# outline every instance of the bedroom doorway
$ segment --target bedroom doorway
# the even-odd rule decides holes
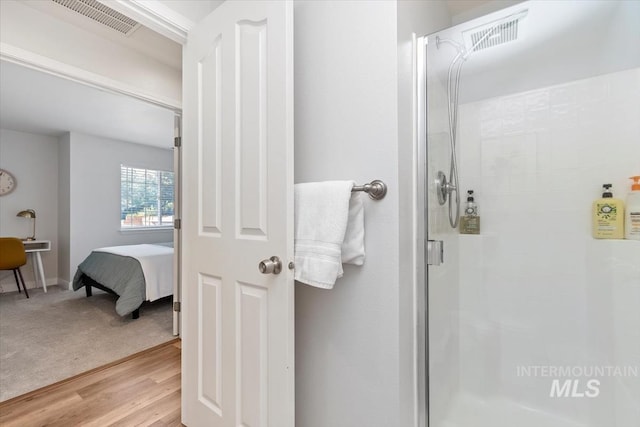
[[[180,150],[173,147],[175,131],[179,126],[179,110],[159,106],[129,95],[54,75],[51,70],[2,60],[0,76],[2,81],[0,123],[0,167],[12,171],[18,182],[16,190],[1,199],[0,235],[23,236],[25,223],[15,213],[27,207],[37,211],[36,238],[51,241],[51,251],[42,255],[47,286],[47,293],[40,287],[34,288],[30,263],[22,268],[31,298],[18,294],[12,276],[1,276],[0,329],[2,364],[0,402],[172,339],[179,331],[179,312],[173,312],[174,302],[179,302],[179,292],[153,309],[143,310],[139,320],[114,316],[114,301],[110,295],[92,295],[90,312],[83,304],[87,299],[83,290],[68,291],[75,271],[72,250],[81,258],[89,254],[67,228],[84,224],[83,218],[92,223],[92,236],[102,240],[91,243],[90,248],[114,245],[106,230],[113,231],[112,235],[133,241],[135,232],[120,231],[118,211],[119,207],[120,163],[112,168],[111,157],[131,149],[148,158],[161,151],[168,153],[168,168],[176,168],[174,217],[179,220],[180,180]],[[166,148],[145,147],[140,138],[141,131],[131,128],[127,137],[102,133],[103,128],[114,128],[113,124],[126,122],[147,123],[136,115],[153,116],[155,110],[166,132]],[[97,200],[96,210],[64,223],[62,211],[85,212],[60,191],[60,179],[77,188],[94,186],[92,193]],[[87,156],[80,177],[70,172],[68,149],[75,155]],[[180,231],[169,227],[161,241],[173,240],[179,248]],[[68,110],[72,115],[85,117],[85,125],[95,128],[82,128],[65,115]],[[108,337],[90,325],[92,320],[116,332]],[[113,353],[105,352],[94,359],[94,350],[100,349],[100,338]],[[113,196],[117,197],[109,207],[103,209],[99,201]],[[4,356],[14,354],[23,364],[11,365]],[[56,364],[56,357],[62,355],[66,348],[69,352],[60,365]],[[108,110],[121,113],[119,119],[108,116]],[[152,236],[153,231],[139,231],[137,236]],[[53,79],[59,87],[48,87]],[[179,268],[179,262],[174,255],[173,264]],[[103,166],[110,170],[109,175],[103,174]],[[93,199],[89,198],[84,205],[92,205]],[[89,112],[97,104],[100,111]],[[29,104],[29,98],[35,98],[36,104]],[[179,284],[173,281],[173,289],[179,289]],[[64,102],[76,103],[72,108]],[[109,223],[100,222],[107,216]],[[173,279],[180,278],[177,270]],[[161,136],[149,134],[152,139]],[[97,176],[90,181],[92,172]],[[101,182],[110,186],[97,186]]]

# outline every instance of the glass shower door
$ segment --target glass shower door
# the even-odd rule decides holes
[[[601,196],[602,184],[613,184],[614,196],[623,200],[631,189],[629,177],[640,174],[640,55],[630,55],[640,40],[640,30],[633,22],[640,18],[640,5],[636,2],[525,2],[427,37],[426,52],[427,132],[426,175],[427,239],[443,242],[444,263],[427,266],[428,318],[428,407],[430,427],[637,427],[640,423],[640,239],[593,239],[591,228],[592,202]],[[479,234],[465,234],[449,225],[448,206],[438,203],[438,171],[450,178],[449,67],[461,48],[469,53],[461,71],[456,145],[463,215],[467,191],[473,189],[481,220]],[[479,50],[470,50],[471,33],[485,30],[527,8],[526,18],[519,20],[516,38]],[[586,28],[593,34],[610,34],[607,39],[588,36]]]

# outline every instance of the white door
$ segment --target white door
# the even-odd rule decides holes
[[[182,421],[188,426],[249,426],[294,427],[294,314],[293,271],[288,268],[293,256],[293,11],[290,1],[227,1],[190,31],[184,53],[183,136],[183,302]],[[282,270],[279,274],[259,272],[259,262],[276,256],[281,260]],[[267,262],[263,266],[269,270],[273,265]]]

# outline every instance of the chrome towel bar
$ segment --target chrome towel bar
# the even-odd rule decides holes
[[[352,192],[361,191],[369,194],[370,198],[375,200],[379,200],[384,198],[387,192],[387,187],[385,183],[379,180],[375,180],[370,183],[365,184],[360,186],[356,185],[352,188]]]

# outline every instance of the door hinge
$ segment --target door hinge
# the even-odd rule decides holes
[[[173,303],[173,311],[176,312],[181,312],[181,302],[177,301],[176,301],[174,302]]]
[[[181,229],[181,219],[174,219],[174,229]]]
[[[426,240],[426,261],[427,265],[439,265],[444,262],[443,249],[443,241],[437,240]]]
[[[181,137],[174,137],[174,147],[181,147]]]

